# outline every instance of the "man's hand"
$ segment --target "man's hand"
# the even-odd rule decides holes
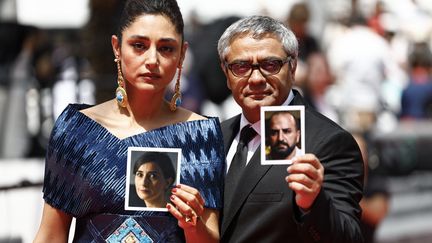
[[[287,169],[289,175],[285,178],[288,184],[289,188],[293,190],[296,194],[295,200],[298,206],[303,210],[307,212],[311,207],[319,193],[321,189],[323,181],[324,175],[324,168],[321,164],[317,157],[313,154],[306,154],[293,158],[292,163]]]

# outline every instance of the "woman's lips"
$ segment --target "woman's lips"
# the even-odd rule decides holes
[[[144,78],[146,80],[155,80],[161,78],[161,75],[154,73],[143,73],[145,74],[141,74],[140,77]]]
[[[138,190],[142,193],[148,193],[151,191],[148,189],[140,189]]]

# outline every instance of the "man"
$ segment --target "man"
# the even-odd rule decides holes
[[[266,132],[266,142],[270,148],[269,154],[265,158],[272,160],[289,160],[293,158],[297,155],[302,154],[302,151],[296,146],[300,141],[300,127],[299,123],[295,117],[288,111],[282,112],[276,112],[271,115],[268,121],[268,128]]]
[[[253,16],[238,20],[224,32],[217,45],[222,68],[227,78],[227,83],[236,101],[242,108],[242,113],[222,123],[222,129],[227,156],[227,165],[228,171],[225,182],[224,205],[221,227],[221,242],[329,242],[334,243],[363,242],[359,224],[361,211],[359,204],[363,188],[363,161],[358,147],[352,136],[333,122],[308,106],[298,92],[292,89],[297,60],[298,46],[295,35],[282,24],[269,17]],[[260,106],[284,106],[286,105],[305,105],[305,155],[295,157],[290,165],[260,165]],[[246,146],[246,153],[242,152]]]

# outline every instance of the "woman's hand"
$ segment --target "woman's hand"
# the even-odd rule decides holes
[[[187,242],[219,242],[219,234],[218,221],[219,216],[217,210],[204,208],[205,202],[197,189],[180,183],[179,185],[172,189],[172,194],[170,198],[171,203],[167,204],[167,209],[174,217],[178,219],[178,225],[184,230]]]
[[[184,229],[188,227],[195,226],[200,218],[204,211],[204,200],[201,196],[198,190],[192,187],[185,185],[180,184],[172,189],[172,194],[170,198],[171,202],[174,204],[174,208],[171,204],[166,205],[169,211],[173,216],[177,218],[179,222],[179,226]]]

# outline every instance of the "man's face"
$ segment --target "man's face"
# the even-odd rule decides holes
[[[288,159],[292,158],[294,154],[293,152],[300,138],[300,131],[296,127],[295,119],[291,114],[287,113],[275,114],[270,121],[269,130],[269,141],[271,148],[271,159]]]
[[[253,70],[250,76],[242,77],[237,77],[225,66],[222,67],[227,77],[228,86],[231,90],[234,98],[238,104],[242,107],[243,112],[248,120],[253,123],[259,120],[261,106],[270,106],[281,105],[287,98],[292,85],[295,70],[291,70],[289,62],[283,64],[278,74],[263,76],[259,69]],[[264,60],[275,59],[286,60],[288,56],[284,50],[282,45],[278,39],[269,35],[261,39],[255,39],[250,36],[245,36],[237,38],[231,43],[229,52],[225,59],[228,64],[236,62],[248,62],[255,64]]]

